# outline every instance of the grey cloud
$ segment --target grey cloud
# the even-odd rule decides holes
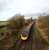
[[[49,0],[0,0],[0,17],[1,15],[0,19],[1,19],[4,18],[5,16],[5,19],[11,18],[8,16],[11,16],[17,13],[26,14],[32,14],[41,13],[45,13],[43,12],[47,13],[47,10],[49,13]],[[2,18],[1,18],[1,17],[2,17]]]

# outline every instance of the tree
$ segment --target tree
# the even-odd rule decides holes
[[[9,28],[19,29],[23,27],[25,23],[25,21],[24,16],[17,16],[9,20]]]

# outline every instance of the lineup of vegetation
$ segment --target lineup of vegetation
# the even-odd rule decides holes
[[[39,33],[39,34],[43,40],[45,45],[46,44],[47,44],[48,42],[49,45],[49,16],[40,16],[38,20],[37,21],[37,29]],[[43,50],[49,50],[49,46],[45,49]],[[38,28],[39,28],[39,29],[38,30]],[[44,40],[45,40],[45,41],[44,42]],[[47,42],[47,43],[46,43],[46,42]]]
[[[49,16],[42,16],[44,17],[39,17],[38,22],[38,26],[42,31],[43,29],[44,34],[45,32],[47,36],[49,33]]]
[[[20,38],[20,33],[17,32],[17,30],[20,30],[27,25],[28,25],[31,20],[29,19],[30,20],[26,20],[25,21],[24,16],[17,16],[13,18],[12,18],[7,21],[0,21],[0,47],[6,48],[4,47],[10,47],[16,44],[13,43],[17,41],[15,40]],[[4,26],[6,27],[3,27]],[[15,30],[16,30],[16,31],[15,32]],[[9,43],[9,44],[8,45],[8,43]]]
[[[8,21],[0,21],[0,27],[3,25],[6,27],[0,28],[0,39],[1,41],[0,41],[0,45],[2,45],[2,46],[0,46],[1,47],[3,46],[3,47],[6,47],[7,46],[7,47],[10,47],[13,46],[16,41],[16,38],[18,38],[19,39],[20,38],[20,35],[19,32],[15,32],[21,30],[24,27],[26,26],[29,25],[30,22],[33,22],[32,18],[27,20],[24,19],[24,16],[17,16],[10,19]],[[47,36],[49,37],[49,16],[40,16],[38,19],[38,20],[36,20],[38,24],[37,25],[39,26],[37,28],[41,29],[45,34],[43,37],[46,35]],[[39,33],[41,35],[42,32],[41,33]],[[6,37],[5,37],[5,34],[6,34]],[[2,39],[2,37],[4,38]],[[5,43],[6,41],[7,43]],[[33,29],[36,30],[36,29]],[[15,31],[15,30],[17,30]],[[5,44],[7,44],[5,45]],[[11,32],[10,31],[11,31]],[[2,34],[1,34],[2,33]],[[4,37],[3,36],[4,36]],[[49,38],[48,38],[49,39]],[[5,44],[4,43],[5,43]],[[10,46],[11,45],[11,46]],[[47,50],[47,49],[46,50]]]
[[[41,29],[49,27],[49,16],[40,16],[38,20],[38,23],[40,24],[38,24]]]

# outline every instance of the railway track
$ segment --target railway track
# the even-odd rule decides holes
[[[33,50],[34,49],[35,50],[35,38],[34,29],[34,25],[32,25],[30,32],[28,39],[24,41],[25,40],[21,40],[19,46],[19,50]]]
[[[37,32],[36,31],[35,27],[34,26],[36,25],[32,25],[28,39],[24,41],[25,40],[17,39],[15,44],[14,42],[14,46],[11,48],[0,48],[0,50],[42,50],[44,47],[43,43],[40,41],[40,38]]]

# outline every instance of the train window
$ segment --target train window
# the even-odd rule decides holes
[[[25,31],[21,33],[23,34],[22,35],[25,37],[26,37],[28,33],[29,32]]]

